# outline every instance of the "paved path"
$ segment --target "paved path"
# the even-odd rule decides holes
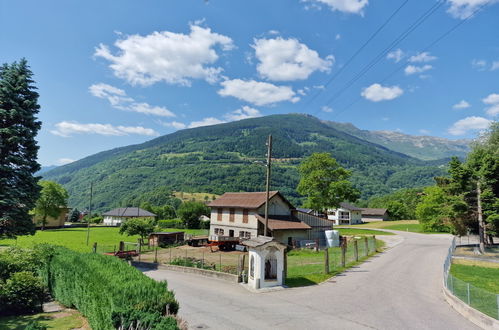
[[[450,235],[429,235],[401,232],[396,232],[400,235],[391,240],[389,250],[374,257],[357,267],[320,285],[262,293],[251,293],[240,285],[192,274],[179,273],[165,270],[143,270],[147,275],[156,279],[167,279],[170,288],[174,290],[181,307],[180,316],[187,320],[191,329],[453,329],[476,329],[478,328],[454,311],[444,300],[442,292],[442,267],[450,241]]]

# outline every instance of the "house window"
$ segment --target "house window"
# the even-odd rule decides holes
[[[231,208],[232,209],[229,209],[230,214],[229,218],[229,222],[234,222],[235,216],[235,209]]]
[[[243,223],[248,223],[248,211],[247,209],[243,209]]]
[[[336,212],[334,211],[330,211],[330,213],[328,214],[335,216]]]
[[[222,208],[218,208],[217,211],[217,221],[222,221],[223,208],[222,210]]]
[[[216,228],[214,230],[215,235],[218,235],[223,236],[224,234],[224,229]]]
[[[251,237],[251,232],[245,231],[239,231],[239,238],[250,239]]]

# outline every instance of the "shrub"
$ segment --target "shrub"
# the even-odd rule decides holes
[[[200,229],[210,229],[210,221],[200,221]]]
[[[26,326],[25,330],[46,330],[47,328],[47,327],[40,323],[36,321],[32,321]]]
[[[163,317],[158,313],[145,312],[134,310],[127,310],[125,311],[118,311],[113,313],[112,318],[114,328],[129,329],[154,329],[161,330],[178,329],[176,319],[172,317]]]
[[[0,286],[0,300],[2,303],[0,306],[0,315],[23,314],[27,314],[40,311],[45,297],[45,289],[40,279],[31,272],[25,271],[20,271],[12,274],[3,285]]]
[[[176,314],[178,310],[178,304],[174,297],[173,293],[167,290],[166,282],[157,282],[149,278],[133,267],[114,257],[90,253],[80,253],[56,246],[54,255],[49,257],[47,262],[40,272],[53,297],[64,305],[77,308],[82,314],[86,316],[92,328],[97,329],[114,329],[112,315],[116,312],[134,310],[144,313]]]
[[[174,228],[181,229],[184,227],[183,222],[182,220],[178,219],[174,219],[172,220],[159,220],[158,223],[158,227],[161,228]]]

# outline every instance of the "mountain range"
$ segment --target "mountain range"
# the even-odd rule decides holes
[[[259,164],[265,160],[267,135],[273,134],[273,146],[272,189],[279,189],[298,207],[304,198],[295,191],[299,178],[297,167],[303,158],[314,152],[329,152],[343,166],[352,171],[352,182],[362,193],[362,198],[388,193],[399,188],[423,186],[433,184],[433,176],[444,175],[446,159],[438,160],[436,148],[442,148],[440,156],[445,157],[452,155],[453,142],[436,138],[431,146],[424,144],[421,150],[431,150],[426,154],[420,151],[420,158],[403,153],[411,144],[409,135],[406,142],[398,135],[392,145],[388,140],[381,144],[377,132],[362,131],[352,125],[322,121],[310,115],[298,114],[268,116],[215,125],[182,130],[156,138],[145,143],[117,148],[99,153],[43,173],[44,179],[54,180],[65,186],[70,195],[69,206],[83,208],[88,207],[90,182],[93,182],[93,199],[94,209],[101,211],[114,207],[141,203],[143,196],[167,190],[221,194],[227,191],[263,191],[265,184],[265,167]],[[454,154],[465,155],[464,147]]]

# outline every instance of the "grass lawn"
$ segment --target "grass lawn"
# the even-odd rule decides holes
[[[292,287],[304,286],[317,284],[323,282],[347,269],[360,264],[374,254],[374,248],[373,243],[369,245],[370,254],[366,257],[366,250],[363,240],[358,240],[359,261],[355,261],[353,244],[349,244],[346,253],[346,267],[341,266],[341,248],[329,248],[329,273],[325,274],[325,267],[324,260],[325,258],[324,251],[317,252],[309,249],[300,249],[289,251],[287,259],[288,265],[286,283],[287,286]],[[376,239],[376,248],[378,252],[384,246],[384,242]]]
[[[497,319],[497,298],[496,294],[499,294],[499,268],[495,268],[472,266],[461,264],[452,264],[451,266],[450,273],[454,278],[449,277],[448,281],[451,291],[464,302],[468,303],[468,292],[467,283],[470,283],[470,306],[492,317]]]
[[[65,310],[65,311],[54,313],[43,313],[31,315],[21,316],[0,317],[0,330],[20,330],[25,329],[30,322],[37,321],[41,324],[45,325],[48,329],[64,330],[75,329],[90,329],[85,319],[75,310]]]
[[[101,227],[90,227],[90,233],[89,246],[86,246],[87,228],[66,228],[46,230],[44,231],[38,230],[34,236],[19,236],[17,240],[11,239],[4,239],[0,240],[0,246],[10,246],[31,247],[35,244],[46,243],[63,246],[76,251],[85,252],[91,252],[93,243],[97,242],[98,252],[113,252],[118,246],[120,241],[133,242],[137,242],[138,236],[129,236],[119,234],[119,228]],[[169,229],[161,229],[161,231],[184,231],[191,234],[199,235],[208,232],[205,230],[191,230]]]
[[[364,235],[394,235],[393,233],[385,232],[377,230],[364,229],[352,228],[338,228],[340,235],[356,236],[357,235],[361,236]]]
[[[366,223],[358,225],[342,226],[340,227],[351,228],[374,228],[394,230],[405,231],[417,233],[432,234],[441,234],[438,232],[424,232],[421,226],[417,220],[398,220],[396,221],[378,221]]]

